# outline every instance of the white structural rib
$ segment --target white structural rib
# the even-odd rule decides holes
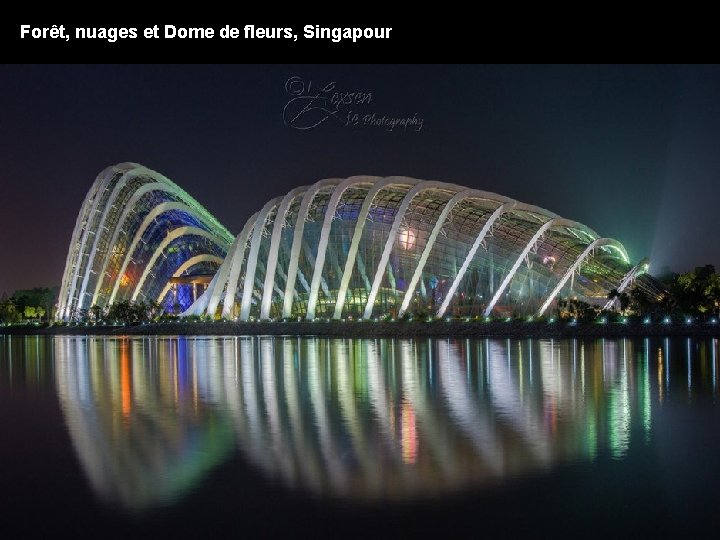
[[[228,236],[228,244],[231,237],[230,233],[215,220],[202,206],[189,196],[180,188],[169,180],[143,167],[141,172],[158,176],[163,182],[153,182],[142,185],[135,191],[130,199],[124,204],[125,208],[116,224],[114,232],[105,254],[102,267],[99,273],[90,307],[96,304],[109,262],[112,254],[112,249],[115,245],[129,215],[132,211],[136,210],[136,205],[141,198],[148,193],[155,191],[163,192],[176,195],[188,204],[177,208],[185,211],[199,218],[210,228],[217,230],[222,234]],[[126,251],[126,258],[134,252],[134,248]],[[176,201],[169,201],[154,208],[160,207],[164,204],[171,204]],[[144,232],[146,225],[142,224],[140,230]],[[124,273],[124,269],[118,275]],[[123,261],[126,267],[127,262]]]
[[[540,239],[550,228],[563,226],[568,227],[583,227],[582,225],[570,220],[559,218],[552,218],[541,226],[530,240],[517,259],[509,272],[508,272],[503,281],[485,310],[484,315],[489,316],[498,300],[512,280],[519,267]]]
[[[77,217],[67,254],[63,275],[61,282],[61,287],[59,295],[58,310],[56,317],[60,320],[70,314],[66,312],[66,307],[69,303],[67,296],[70,276],[73,268],[72,263],[75,251],[75,246],[79,243],[79,238],[83,230],[83,223],[87,212],[87,208],[92,195],[96,190],[99,184],[99,180],[110,168],[100,173],[88,191],[84,199]]]
[[[239,277],[243,262],[245,250],[247,246],[248,239],[258,219],[259,212],[257,212],[247,221],[240,234],[237,238],[234,251],[228,256],[220,270],[230,268],[225,286],[225,293],[223,304],[222,317],[229,318],[232,314]],[[207,313],[210,315],[214,315],[217,305],[217,299],[222,292],[225,279],[218,281],[209,302]],[[214,304],[215,308],[211,310]]]
[[[475,255],[479,248],[483,243],[488,233],[500,216],[514,209],[517,203],[514,201],[510,201],[501,205],[493,212],[484,225],[475,240],[462,265],[452,283],[437,313],[437,317],[442,317],[446,310]]]
[[[308,301],[306,318],[310,320],[314,319],[318,296],[330,233],[338,203],[346,190],[353,185],[371,183],[377,180],[377,177],[350,177],[343,181],[336,187],[331,196],[324,216],[323,225],[321,231]]]
[[[128,216],[131,212],[137,210],[136,205],[140,198],[151,191],[165,191],[172,194],[172,189],[164,183],[158,182],[152,182],[141,186],[136,190],[128,201],[124,205],[124,209],[116,225],[103,260],[103,264],[99,273],[92,299],[90,306],[95,305],[105,276],[104,275],[112,255],[112,249],[116,244],[119,236],[123,231],[124,226]]]
[[[229,245],[234,237],[193,198],[169,179],[137,163],[122,163],[106,169],[98,176],[85,197],[76,222],[69,249],[62,281],[57,318],[67,317],[72,309],[83,308],[96,304],[106,276],[107,267],[113,256],[112,251],[121,235],[127,233],[123,228],[129,215],[136,210],[140,197],[149,191],[158,190],[173,194],[186,204],[190,213],[204,223]],[[129,201],[124,201],[123,191],[127,189],[130,180],[139,177],[144,183],[134,189]],[[88,291],[95,268],[100,268],[92,295]],[[113,235],[105,250],[101,246],[109,235]],[[121,217],[117,222],[113,219],[122,209]],[[114,221],[113,227],[108,226],[109,221]]]
[[[139,169],[135,169],[127,172],[117,181],[113,190],[106,203],[100,220],[95,228],[95,236],[88,260],[88,264],[85,265],[85,270],[81,288],[78,295],[77,308],[81,309],[89,278],[91,274],[97,249],[98,242],[103,233],[108,214],[113,207],[118,196],[127,183],[130,176]],[[109,244],[106,254],[112,251]],[[98,280],[102,278],[102,274],[98,274]],[[87,306],[89,309],[93,304]]]
[[[200,315],[204,312],[209,315],[214,316],[229,275],[232,260],[237,250],[238,244],[244,245],[247,240],[248,232],[252,227],[257,214],[254,214],[245,224],[240,234],[236,237],[231,246],[224,261],[219,268],[208,287],[201,297],[196,300],[193,304],[186,312],[187,315]]]
[[[205,237],[220,247],[226,248],[225,240],[206,230],[191,226],[183,226],[169,232],[153,253],[148,263],[147,263],[131,297],[131,301],[135,301],[141,290],[147,277],[151,271],[155,263],[167,246],[173,241],[179,237],[189,235]]]
[[[431,189],[447,189],[451,190],[464,189],[459,186],[442,182],[432,181],[422,181],[409,190],[403,199],[396,213],[395,217],[376,271],[374,280],[370,291],[368,295],[368,299],[363,316],[364,319],[370,319],[378,291],[386,270],[387,264],[394,245],[395,240],[406,212],[414,198],[421,192]]]
[[[139,186],[130,198],[124,205],[123,211],[114,228],[113,235],[109,243],[103,259],[103,264],[98,277],[90,306],[96,305],[102,284],[105,278],[105,273],[112,255],[112,249],[116,244],[130,213],[136,210],[138,201],[146,194],[155,191],[176,195],[185,203],[185,207],[179,208],[197,217],[210,228],[217,231],[222,235],[227,237],[228,245],[232,236],[217,220],[194,199],[170,180],[156,172],[138,165],[136,170],[131,171],[134,176],[145,174],[154,181]],[[132,254],[133,249],[126,251],[126,258]],[[169,201],[166,205],[175,201]],[[118,275],[122,275],[123,269]],[[144,231],[144,226],[140,228]]]
[[[434,246],[435,242],[443,227],[447,218],[454,207],[460,202],[472,196],[478,198],[476,190],[464,190],[453,196],[446,204],[436,221],[432,231],[426,243],[413,275],[407,287],[398,315],[401,316],[405,313],[414,294],[417,284],[421,277],[428,258]],[[486,194],[484,198],[488,198],[491,194]]]
[[[280,204],[283,198],[279,197],[267,202],[259,213],[256,219],[256,223],[252,234],[246,269],[241,305],[241,309],[239,318],[243,321],[248,320],[250,311],[252,295],[257,265],[257,260],[266,220],[271,211]]]
[[[311,203],[320,190],[328,186],[335,186],[341,182],[337,179],[325,179],[317,182],[308,188],[301,202],[295,224],[293,239],[288,267],[287,278],[283,303],[283,307],[282,316],[285,318],[291,316],[297,274],[305,222],[307,218]]]
[[[203,294],[199,297],[190,305],[188,309],[181,313],[180,316],[184,317],[192,315],[200,315],[204,313],[207,307],[209,298],[213,290],[215,290],[218,280],[218,273],[216,272]]]
[[[174,272],[173,277],[178,277],[182,275],[182,273],[196,264],[203,262],[213,262],[219,265],[223,262],[222,258],[214,255],[206,254],[193,256],[186,261]],[[160,303],[172,286],[172,283],[168,282],[159,295],[156,302]]]
[[[555,298],[559,293],[575,271],[578,270],[583,261],[597,248],[608,245],[612,245],[624,253],[624,248],[617,242],[611,239],[606,238],[602,238],[593,241],[592,243],[588,245],[566,272],[563,277],[559,282],[543,304],[538,313],[538,316],[542,316]]]
[[[346,298],[347,291],[354,267],[358,252],[359,245],[370,209],[379,191],[390,185],[399,185],[412,186],[417,185],[420,181],[415,179],[404,177],[387,177],[376,181],[367,194],[361,207],[356,224],[344,269],[340,286],[338,292],[333,319],[340,319]]]
[[[90,208],[86,215],[82,229],[81,237],[75,240],[80,243],[74,263],[74,269],[67,268],[72,271],[72,278],[68,273],[69,281],[64,316],[70,315],[69,314],[76,287],[79,273],[83,262],[86,243],[90,233],[95,234],[95,230],[93,227],[94,220],[97,209],[104,192],[107,188],[110,181],[119,171],[114,168],[108,168],[97,179],[95,183],[96,187],[92,199],[86,202],[90,204]],[[84,215],[84,207],[80,213]],[[89,252],[88,257],[93,255]]]
[[[270,243],[262,298],[261,303],[260,318],[265,319],[269,318],[275,279],[275,275],[278,261],[280,243],[282,238],[282,233],[290,206],[294,200],[309,188],[306,186],[301,186],[290,191],[283,199],[278,208],[275,219]]]
[[[620,284],[617,288],[618,293],[623,292],[632,281],[639,275],[646,273],[645,265],[647,265],[649,261],[647,258],[644,258],[627,273],[623,278]],[[605,304],[604,309],[607,310],[611,309],[616,299],[611,299]]]
[[[112,304],[119,289],[121,278],[126,270],[128,265],[132,259],[132,255],[140,242],[147,229],[154,221],[157,217],[166,212],[174,210],[181,210],[191,212],[190,208],[182,202],[173,202],[162,203],[153,208],[146,216],[136,233],[129,247],[125,253],[124,259],[116,278],[112,292],[107,305]]]

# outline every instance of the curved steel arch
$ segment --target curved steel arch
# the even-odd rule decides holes
[[[456,205],[469,198],[487,200],[505,203],[512,201],[508,198],[499,196],[492,193],[471,189],[467,189],[459,192],[452,197],[446,204],[436,222],[417,265],[407,289],[398,314],[400,317],[405,313],[414,294],[417,284],[421,277],[428,258],[441,231],[450,213]]]
[[[203,206],[192,196],[170,179],[163,175],[146,167],[140,166],[144,172],[150,178],[166,185],[170,190],[169,192],[174,194],[181,198],[185,203],[199,213],[201,217],[205,218],[213,228],[217,229],[222,235],[227,236],[230,240],[234,236]]]
[[[550,229],[556,227],[578,227],[582,225],[574,221],[561,218],[552,218],[543,224],[529,241],[515,262],[513,266],[506,276],[485,310],[484,315],[489,316],[492,310],[506,288],[509,284],[523,261],[527,257],[529,253],[544,234]]]
[[[142,170],[142,167],[127,170],[115,184],[113,190],[108,199],[105,203],[105,207],[97,227],[93,244],[91,249],[91,253],[96,254],[97,246],[99,240],[102,235],[102,230],[105,224],[108,214],[112,208],[118,195],[126,185],[128,180],[132,176],[137,176],[137,171]],[[89,260],[85,267],[85,271],[77,302],[78,308],[82,309],[82,304],[90,275],[91,274],[95,257],[93,257],[93,261]],[[101,280],[102,274],[98,274],[98,280]],[[107,249],[106,254],[110,252],[110,249]],[[93,306],[92,302],[88,307]]]
[[[214,262],[219,265],[223,263],[223,259],[217,256],[208,254],[204,254],[202,255],[197,255],[187,260],[174,272],[173,277],[179,277],[185,271],[196,264],[203,262]],[[157,303],[161,302],[163,298],[171,288],[172,284],[168,282],[159,295],[156,301]]]
[[[94,229],[97,231],[101,229],[117,200],[122,188],[130,178],[135,178],[146,175],[148,182],[137,187],[124,205],[122,213],[113,228],[113,233],[107,248],[102,255],[102,266],[98,274],[90,305],[96,305],[105,278],[105,274],[112,254],[112,249],[123,232],[123,228],[129,215],[135,208],[136,203],[146,194],[153,191],[160,191],[176,196],[186,204],[187,211],[202,221],[208,228],[216,230],[221,236],[225,236],[229,245],[233,237],[203,206],[176,184],[164,176],[141,165],[129,163],[108,168],[104,172],[112,178],[116,178],[117,182],[109,198],[106,202],[100,222]],[[82,307],[83,300],[96,259],[94,254],[85,266],[85,272],[81,288],[77,300],[77,307]],[[95,200],[99,201],[101,194],[99,190],[101,186],[96,179],[96,186]],[[61,294],[61,299],[67,298],[68,307],[72,300],[72,294],[66,295]],[[87,207],[79,213],[79,224],[87,212]],[[94,192],[92,187],[86,198],[85,207]],[[93,255],[100,235],[96,233],[95,242],[93,246]],[[82,262],[82,254],[78,253],[79,259],[78,263]],[[71,266],[66,262],[66,274]],[[72,261],[72,248],[68,256]],[[86,224],[86,229],[90,224],[89,219]],[[59,310],[61,317],[65,311]],[[106,180],[103,189],[107,189]],[[112,172],[117,172],[113,177]]]
[[[260,319],[265,319],[269,318],[276,271],[279,253],[279,247],[285,222],[290,206],[295,199],[307,191],[308,186],[300,186],[287,193],[280,204],[278,208],[271,237],[268,260],[267,264],[261,303]]]
[[[306,317],[309,321],[315,318],[315,312],[322,274],[324,266],[329,237],[337,206],[342,196],[347,189],[353,185],[374,183],[379,177],[360,176],[348,178],[339,184],[334,190],[328,203],[324,218],[317,252],[316,263],[314,268],[308,300]]]
[[[96,179],[88,193],[81,209],[79,216],[85,216],[85,222],[83,228],[83,220],[80,221],[80,225],[79,238],[74,235],[74,241],[71,241],[70,251],[78,241],[79,243],[77,258],[75,261],[74,268],[66,265],[65,272],[69,279],[67,284],[63,317],[68,317],[70,306],[74,295],[87,240],[91,230],[92,219],[102,198],[103,192],[106,190],[109,183],[117,174],[125,174],[125,172],[121,173],[118,168],[124,165],[129,166],[131,171],[136,164],[127,163],[123,164],[118,167],[110,167],[104,170]],[[72,262],[72,256],[69,261]],[[72,278],[69,277],[71,272]]]
[[[103,265],[99,273],[91,305],[95,305],[104,279],[104,275],[107,269],[112,253],[112,248],[116,243],[120,235],[123,231],[123,227],[130,213],[136,209],[135,206],[141,197],[153,191],[163,191],[169,193],[174,193],[171,188],[164,183],[160,182],[152,182],[139,187],[133,194],[125,205],[123,212],[118,220],[114,230],[113,235],[103,259]]]
[[[182,317],[193,315],[201,315],[207,308],[210,295],[217,285],[218,279],[218,273],[216,272],[209,284],[207,288],[200,297],[199,297],[183,312],[179,315]],[[220,267],[222,267],[221,263]]]
[[[247,246],[248,238],[256,225],[259,214],[257,211],[246,223],[238,236],[236,245],[231,257],[226,259],[225,263],[229,263],[229,272],[225,286],[225,293],[223,303],[222,317],[230,317],[232,312],[233,305],[240,273],[244,258],[244,253]],[[211,298],[207,313],[214,316],[218,300],[214,300],[214,294],[221,295],[223,286],[222,281],[219,281]],[[215,307],[213,311],[209,309],[214,305]]]
[[[123,212],[117,222],[110,242],[103,259],[103,265],[99,273],[92,300],[91,305],[95,305],[97,301],[111,256],[111,248],[115,245],[129,215],[134,210],[138,201],[147,194],[155,191],[167,193],[179,197],[185,204],[185,211],[194,215],[200,205],[180,188],[161,175],[152,176],[153,172],[143,167],[142,173],[151,173],[149,177],[155,180],[159,178],[161,182],[154,181],[138,187],[125,205]],[[204,208],[197,217],[203,221],[208,228],[213,228],[217,222]],[[227,238],[228,245],[232,240],[232,235],[225,228],[220,225],[218,232]],[[126,251],[126,256],[132,253],[133,249]],[[127,262],[124,261],[123,269],[119,274],[123,272]],[[167,201],[161,204],[171,203],[177,201]],[[190,199],[186,201],[186,197]]]
[[[163,241],[158,245],[149,261],[145,266],[144,270],[137,284],[131,297],[131,301],[135,301],[147,277],[154,265],[156,261],[162,253],[165,248],[174,240],[182,236],[201,236],[206,238],[221,247],[225,245],[225,241],[214,234],[203,229],[192,226],[183,226],[170,231]]]
[[[639,275],[646,273],[644,266],[649,262],[649,258],[644,258],[628,271],[625,275],[617,288],[618,293],[623,292],[632,281]],[[612,308],[615,298],[611,299],[605,304],[604,309],[608,310]]]
[[[176,210],[182,210],[191,213],[192,209],[182,202],[169,201],[160,204],[154,207],[146,216],[137,231],[128,249],[126,250],[123,262],[117,275],[120,276],[124,273],[128,265],[132,259],[132,255],[136,249],[147,229],[156,218],[166,212]],[[108,305],[112,304],[119,289],[120,281],[116,279],[112,292],[108,301]]]
[[[312,202],[322,188],[339,184],[341,180],[333,178],[321,180],[317,182],[308,188],[303,197],[296,219],[289,263],[284,297],[282,315],[284,319],[291,315],[294,296],[295,283],[298,269],[300,252],[302,245],[302,240],[304,229],[304,225],[307,218],[309,209]]]
[[[253,232],[247,264],[241,303],[240,320],[248,320],[249,316],[253,287],[257,265],[257,258],[263,231],[267,218],[271,211],[281,203],[282,197],[277,197],[266,203],[258,215]]]
[[[135,209],[135,205],[141,197],[150,192],[155,191],[166,191],[171,194],[171,191],[166,184],[159,182],[153,182],[139,187],[133,194],[125,205],[124,209],[114,228],[113,235],[108,245],[108,249],[104,255],[102,268],[99,273],[92,299],[91,306],[96,304],[101,287],[104,280],[104,276],[112,254],[112,248],[116,243],[120,235],[123,231],[123,227],[130,213]]]
[[[66,295],[69,284],[69,275],[71,271],[74,249],[78,242],[78,237],[81,235],[83,227],[83,218],[86,213],[86,209],[96,186],[99,177],[112,167],[108,167],[107,169],[101,172],[95,180],[86,194],[81,205],[80,210],[77,216],[70,242],[67,255],[59,294],[58,309],[57,317],[62,318],[68,316],[65,312],[67,302]]]
[[[616,249],[620,254],[624,262],[629,264],[629,256],[624,246],[619,242],[613,239],[614,242],[602,247],[606,247]]]
[[[226,256],[205,292],[188,308],[184,314],[191,315],[199,315],[205,312],[209,315],[214,316],[222,293],[227,282],[232,260],[240,243],[244,244],[246,242],[247,232],[243,235],[243,231],[235,239],[228,251]],[[247,221],[243,228],[244,231],[249,227],[251,228],[257,215],[257,212]]]
[[[538,316],[542,316],[546,310],[565,285],[574,272],[579,269],[581,264],[595,249],[599,247],[612,245],[620,250],[621,254],[625,250],[620,243],[612,239],[606,238],[601,238],[594,241],[586,247],[584,251],[580,254],[572,265],[568,269],[565,274],[543,304],[538,313]]]
[[[400,185],[411,186],[416,185],[419,181],[411,178],[394,176],[382,178],[375,182],[366,196],[361,207],[355,227],[337,296],[333,319],[340,319],[343,307],[345,302],[347,291],[357,256],[359,245],[368,215],[373,202],[378,193],[384,188],[390,185]]]
[[[377,294],[384,275],[386,270],[387,265],[396,237],[405,214],[411,203],[416,196],[423,191],[431,189],[460,190],[465,189],[460,186],[443,182],[435,181],[421,181],[410,189],[403,199],[397,211],[382,253],[368,297],[363,316],[364,319],[370,319]]]
[[[493,226],[496,221],[504,214],[513,210],[518,203],[512,200],[499,206],[491,215],[486,222],[476,238],[463,263],[445,297],[436,315],[438,318],[443,316],[449,304],[477,251],[482,244],[486,236]]]

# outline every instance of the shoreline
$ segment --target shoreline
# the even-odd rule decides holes
[[[541,338],[612,337],[720,337],[720,323],[694,321],[691,325],[678,322],[667,323],[617,322],[600,323],[594,322],[583,323],[535,321],[493,321],[373,322],[369,321],[359,322],[219,322],[150,323],[130,326],[55,325],[51,326],[14,326],[0,327],[0,335],[18,336],[57,335],[151,336],[310,336],[356,338],[384,338],[388,337],[409,338]]]

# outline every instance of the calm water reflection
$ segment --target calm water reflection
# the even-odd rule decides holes
[[[225,464],[237,461],[248,463],[270,483],[297,495],[347,504],[398,501],[434,501],[447,494],[476,493],[535,478],[547,478],[568,465],[591,467],[597,462],[622,462],[633,448],[656,451],[659,411],[670,402],[690,409],[698,401],[717,423],[718,340],[563,340],[356,340],[301,338],[193,338],[11,337],[0,337],[0,393],[12,398],[14,387],[57,396],[67,432],[81,469],[96,496],[107,506],[147,512],[157,507],[173,507],[194,491],[208,490]]]

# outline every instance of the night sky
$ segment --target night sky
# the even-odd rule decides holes
[[[87,190],[103,168],[122,161],[138,162],[169,177],[189,192],[236,235],[247,218],[270,198],[322,178],[358,175],[399,175],[446,181],[495,192],[548,209],[623,242],[634,261],[649,255],[654,273],[666,266],[680,272],[708,262],[720,267],[720,67],[646,66],[259,66],[142,66],[0,66],[0,242],[3,247],[0,269],[0,293],[28,287],[59,285],[76,216]],[[312,130],[298,130],[284,124],[282,111],[290,98],[285,82],[294,75],[312,83],[313,92],[334,81],[338,92],[371,92],[371,104],[341,106],[337,114],[344,119],[351,110],[360,113],[360,125],[351,128],[332,116]],[[393,131],[361,123],[363,115],[423,118],[422,129],[396,127]]]

